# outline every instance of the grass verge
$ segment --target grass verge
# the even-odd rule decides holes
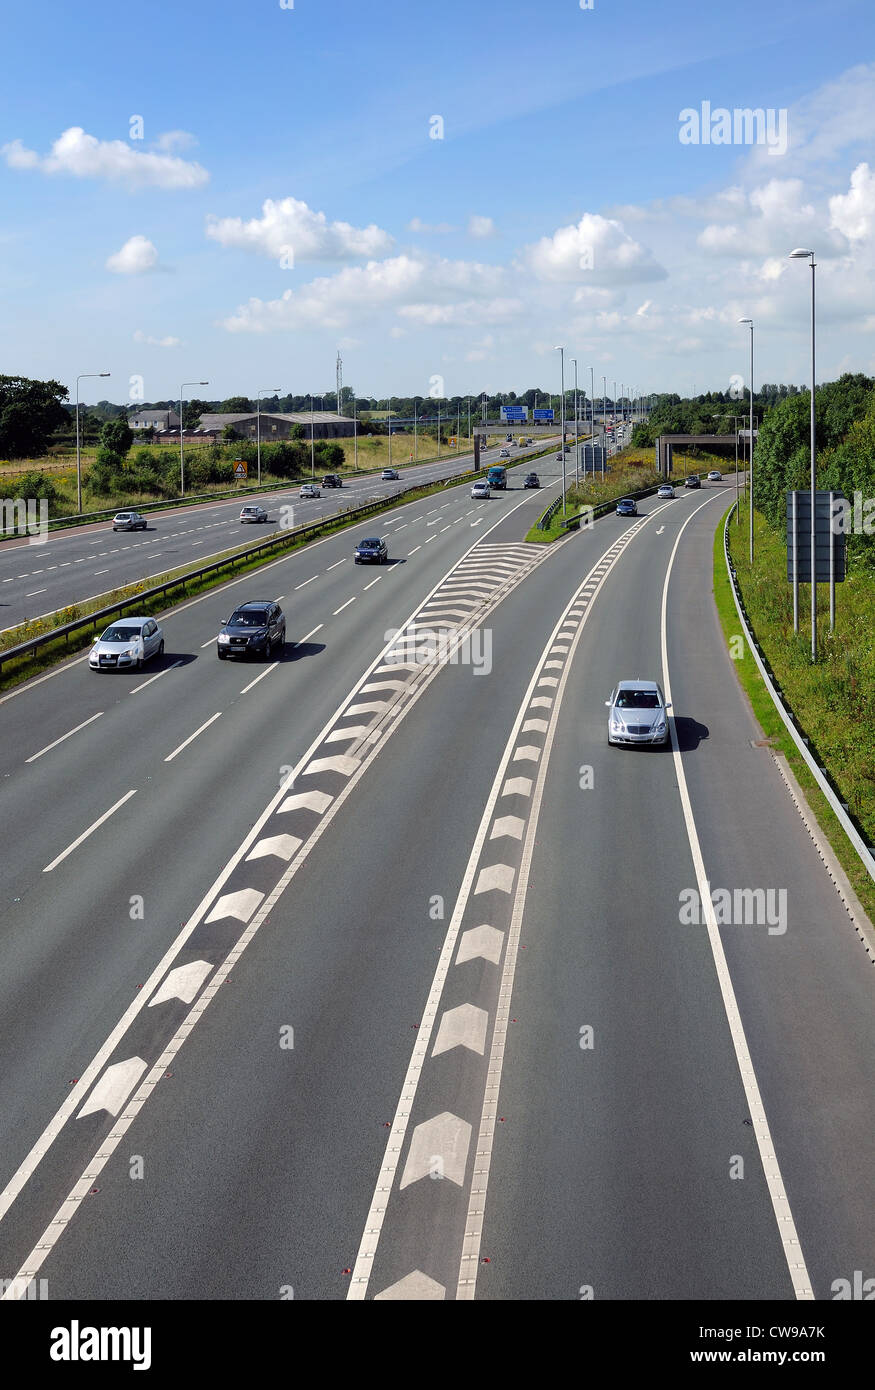
[[[786,555],[784,545],[758,513],[754,513],[755,569],[749,563],[747,510],[743,511],[740,524],[731,523],[730,549],[750,623],[773,677],[795,714],[819,765],[825,768],[869,844],[875,843],[875,763],[873,759],[873,724],[859,704],[853,704],[849,687],[846,700],[836,701],[837,667],[846,673],[848,664],[859,662],[858,692],[868,673],[866,698],[872,700],[873,660],[871,638],[875,616],[875,579],[857,575],[858,599],[865,599],[862,621],[851,611],[854,600],[847,594],[847,621],[825,647],[823,664],[812,666],[807,658],[806,633],[793,634],[790,585],[786,581]],[[823,834],[843,868],[869,917],[875,920],[875,886],[782,721],[745,642],[743,658],[734,661],[735,671],[765,737],[773,748],[783,754],[803,790]],[[715,534],[713,555],[714,597],[721,624],[730,652],[740,636],[740,625],[723,555],[723,518]],[[865,643],[860,643],[866,618],[869,623]],[[800,597],[800,610],[808,612]]]

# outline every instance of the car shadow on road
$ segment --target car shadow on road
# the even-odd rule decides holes
[[[287,642],[279,656],[272,658],[284,664],[297,661],[304,658],[320,654],[326,650],[326,644],[322,643],[310,642],[295,643]]]
[[[675,716],[675,730],[680,752],[694,751],[702,741],[708,738],[710,733],[708,727],[689,717]]]

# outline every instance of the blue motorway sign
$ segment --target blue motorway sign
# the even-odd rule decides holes
[[[500,413],[501,420],[507,422],[524,422],[528,420],[528,407],[524,406],[500,406]]]
[[[533,417],[535,421],[539,420],[547,422],[552,422],[555,417],[553,408],[536,408],[533,412]]]

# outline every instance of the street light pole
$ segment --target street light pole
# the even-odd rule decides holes
[[[575,484],[579,485],[579,463],[580,449],[578,419],[578,363],[577,359],[570,359],[573,361],[575,386],[574,391],[574,423],[575,445]]]
[[[265,388],[257,392],[257,477],[258,485],[261,486],[261,438],[260,415],[260,409],[261,395],[268,394],[278,395],[281,388]]]
[[[811,660],[814,664],[817,659],[817,597],[816,574],[816,519],[815,514],[816,492],[815,356],[816,321],[815,314],[815,252],[808,249],[798,248],[789,253],[791,258],[809,259],[811,271],[811,343],[810,434],[810,508],[811,514],[810,537],[811,589]]]
[[[352,402],[353,406],[354,444],[354,472],[357,472],[357,400],[354,394]]]
[[[210,384],[208,381],[191,382],[182,382],[180,389],[180,396],[179,400],[180,406],[179,416],[180,420],[180,497],[184,497],[184,430],[183,407],[183,393],[186,386],[197,385],[201,386]]]
[[[418,457],[417,421],[417,398],[415,395],[413,399],[414,415],[414,461],[416,461]]]
[[[309,399],[310,403],[311,425],[311,481],[315,481],[315,453],[314,430],[313,397],[311,393]]]
[[[749,561],[752,566],[754,559],[753,487],[753,450],[754,446],[753,423],[753,382],[754,360],[754,324],[752,319],[745,318],[737,321],[749,325],[750,329],[750,371],[749,394],[749,466],[748,470],[749,516]]]
[[[563,517],[566,513],[566,479],[565,456],[565,401],[564,378],[564,346],[558,345],[553,349],[560,351],[561,373],[561,398],[560,407],[561,429],[562,475],[563,479],[562,490],[562,503]]]
[[[77,513],[81,515],[82,511],[81,455],[80,450],[79,403],[79,383],[80,379],[108,377],[112,374],[108,372],[81,374],[76,378],[76,448],[77,470]]]

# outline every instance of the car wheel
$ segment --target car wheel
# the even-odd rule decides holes
[[[162,639],[159,644],[157,655],[159,658],[163,657],[165,646],[163,639]]]
[[[217,658],[220,660],[225,660],[225,654],[221,651],[217,649]]]

